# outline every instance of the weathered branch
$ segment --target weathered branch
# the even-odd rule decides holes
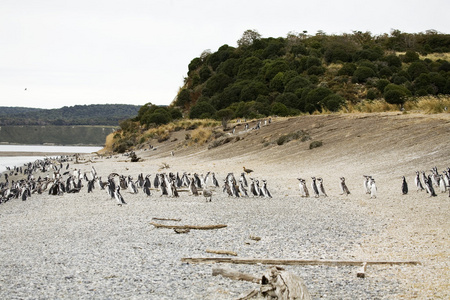
[[[222,275],[223,276],[229,278],[233,280],[238,280],[247,281],[260,284],[261,280],[261,276],[257,276],[241,272],[226,268],[213,268],[212,271],[212,276]]]
[[[192,229],[203,230],[218,229],[223,228],[228,226],[224,224],[210,225],[169,225],[161,224],[153,222],[150,222],[150,224],[158,228],[180,229]]]
[[[207,253],[222,254],[236,256],[237,256],[237,253],[233,251],[223,250],[218,250],[206,249],[206,250]]]
[[[161,218],[153,217],[152,220],[157,220],[162,221],[160,220],[169,221],[181,221],[181,219],[177,219],[165,218]]]
[[[239,258],[217,257],[198,257],[196,258],[182,258],[181,261],[189,263],[221,263],[244,264],[255,264],[278,265],[328,265],[332,266],[353,265],[361,266],[364,262],[368,265],[389,264],[393,264],[397,265],[402,264],[407,264],[416,265],[421,263],[417,261],[368,261],[346,260],[316,260],[294,259],[269,259],[247,258]]]

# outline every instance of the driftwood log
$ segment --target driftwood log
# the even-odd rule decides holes
[[[181,219],[167,218],[161,218],[153,217],[152,220],[167,221],[181,221]]]
[[[260,284],[259,288],[258,288],[246,293],[246,295],[238,299],[251,299],[256,297],[259,298],[273,298],[281,300],[295,299],[302,300],[310,300],[311,297],[303,279],[298,276],[279,267],[272,267],[265,272],[262,276],[257,276],[236,271],[230,269],[218,268],[213,268],[212,275],[215,276],[220,275],[235,280],[243,280]]]
[[[206,249],[206,251],[207,253],[220,254],[228,255],[237,256],[237,253],[233,251],[225,250],[220,250]]]
[[[196,258],[182,258],[181,261],[189,263],[221,263],[244,264],[255,264],[278,265],[318,265],[341,266],[343,265],[360,266],[366,263],[366,265],[392,264],[395,265],[403,264],[407,264],[416,265],[421,263],[417,261],[369,261],[347,260],[316,260],[294,259],[269,259],[247,258],[240,258],[218,257],[198,257]]]
[[[224,224],[210,225],[171,225],[161,224],[153,222],[150,222],[150,224],[158,228],[180,229],[190,229],[205,230],[218,229],[223,228],[228,226]]]

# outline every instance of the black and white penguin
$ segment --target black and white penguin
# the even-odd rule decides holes
[[[213,171],[212,176],[212,182],[215,187],[219,187],[219,184],[215,176],[215,174]]]
[[[404,195],[408,194],[408,184],[407,184],[405,176],[403,176],[402,179],[402,194]]]
[[[138,189],[135,182],[133,182],[133,178],[130,176],[128,176],[127,181],[127,188],[129,192],[133,194],[137,194],[138,193]]]
[[[377,188],[375,183],[375,179],[371,178],[370,179],[370,196],[371,194],[370,198],[376,198],[377,196]]]
[[[118,205],[121,206],[124,204],[127,204],[122,196],[120,192],[120,186],[118,186],[120,185],[116,186],[114,193],[114,197],[116,200]]]
[[[261,189],[262,193],[264,196],[265,197],[273,198],[272,197],[272,196],[267,187],[267,183],[266,180],[262,180],[263,184],[263,187]]]
[[[312,179],[311,186],[315,197],[319,197],[319,191],[316,183],[316,179],[315,177],[311,177]]]
[[[242,176],[239,180],[239,192],[242,198],[243,197],[248,197],[248,194],[246,189],[245,188],[244,183],[242,179]]]
[[[444,179],[444,174],[440,174],[439,177],[440,178],[439,181],[439,188],[441,193],[445,193],[447,191],[447,187],[446,183]]]
[[[420,191],[424,190],[424,188],[420,179],[420,172],[418,171],[416,171],[415,182],[416,188],[417,186],[417,191],[421,190]]]
[[[317,178],[318,186],[319,195],[322,196],[327,197],[327,195],[324,188],[323,183],[323,179],[321,178]]]
[[[372,193],[371,192],[371,176],[363,175],[365,179],[363,183],[365,193],[368,194]]]
[[[345,179],[344,177],[340,177],[340,184],[341,192],[342,192],[341,194],[349,195],[350,193],[350,192],[347,186],[346,187]]]
[[[301,178],[297,178],[299,181],[299,185],[300,193],[301,197],[309,197],[309,192],[306,185],[306,181],[305,180]]]
[[[244,186],[244,187],[248,187],[248,183],[246,178],[245,176],[245,172],[242,172],[240,178],[241,181],[242,179],[242,182]]]
[[[144,193],[148,196],[151,196],[151,192],[150,187],[151,189],[151,184],[150,175],[146,175],[144,183],[143,188]]]
[[[424,179],[425,187],[427,191],[430,195],[430,197],[434,197],[437,196],[434,190],[432,180],[430,176],[429,176]]]

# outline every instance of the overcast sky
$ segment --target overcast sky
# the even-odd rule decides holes
[[[357,0],[279,1],[253,0],[228,1],[198,0],[0,0],[0,106],[15,106],[49,108],[87,104],[120,103],[142,105],[148,102],[156,104],[170,104],[183,84],[190,61],[208,48],[213,52],[223,45],[237,46],[236,42],[247,29],[257,30],[263,37],[285,37],[289,31],[300,32],[306,30],[313,35],[320,29],[328,34],[350,33],[354,30],[369,31],[375,34],[389,33],[393,29],[414,33],[432,29],[445,33],[450,33],[449,11],[450,1],[434,0],[423,1],[411,0],[405,1],[387,0],[369,1]]]

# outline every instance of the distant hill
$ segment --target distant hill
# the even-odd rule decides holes
[[[69,107],[66,106],[58,109],[43,109],[16,107],[0,107],[0,126],[17,125],[54,125],[58,126],[67,125],[104,125],[117,126],[120,121],[131,118],[137,115],[140,106],[120,104],[98,104],[94,105],[77,105]]]
[[[423,96],[439,97],[443,95],[450,95],[450,35],[430,30],[423,33],[407,33],[394,30],[389,34],[373,35],[369,32],[354,31],[352,34],[328,35],[320,31],[315,35],[305,33],[290,33],[286,38],[276,37],[262,38],[258,31],[248,30],[243,35],[236,48],[225,44],[215,52],[207,50],[188,64],[188,75],[172,106],[182,108],[190,118],[213,118],[220,119],[221,115],[230,115],[236,118],[262,118],[270,115],[287,116],[326,111],[335,112],[356,105],[363,105],[374,100],[382,100],[399,106],[410,100]]]

